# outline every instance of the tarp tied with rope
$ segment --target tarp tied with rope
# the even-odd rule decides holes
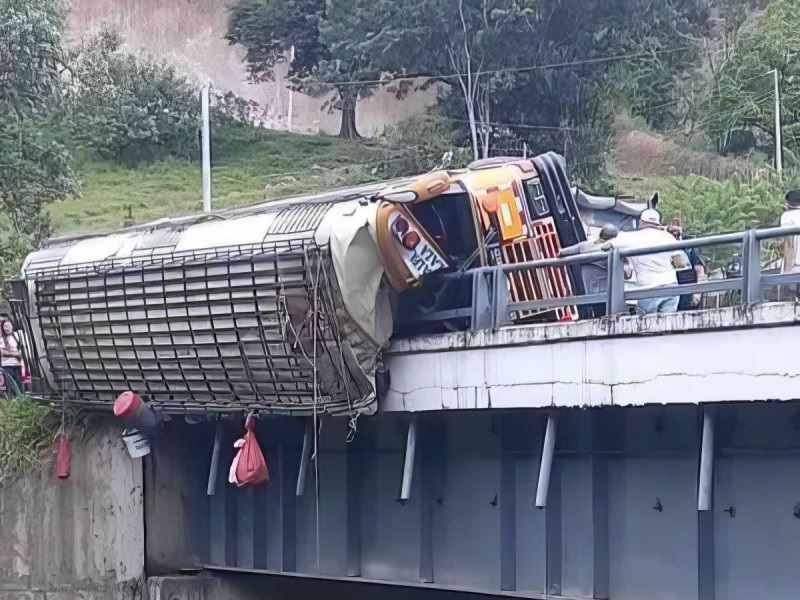
[[[230,412],[244,410],[306,414],[315,410],[354,415],[375,410],[375,363],[391,332],[391,316],[374,245],[364,236],[373,208],[350,198],[271,207],[215,217],[196,217],[193,221],[171,220],[113,234],[52,245],[30,256],[15,290],[17,312],[32,351],[35,374],[45,395],[95,407],[110,407],[119,392],[132,389],[166,412]],[[361,270],[355,280],[339,271],[355,260]]]

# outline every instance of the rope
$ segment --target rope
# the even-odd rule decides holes
[[[319,257],[316,264],[317,272],[312,281],[313,293],[313,310],[312,314],[313,338],[313,351],[312,349],[313,361],[312,365],[313,371],[313,409],[314,449],[315,493],[315,519],[316,559],[317,575],[320,575],[320,487],[319,482],[318,427],[318,415],[317,411],[318,395],[317,347],[318,319],[318,283],[320,264]]]

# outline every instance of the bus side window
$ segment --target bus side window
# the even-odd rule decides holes
[[[529,205],[535,217],[541,217],[547,215],[549,212],[544,194],[541,185],[537,179],[530,179],[525,182],[525,189]],[[557,208],[561,214],[564,212],[563,201]]]

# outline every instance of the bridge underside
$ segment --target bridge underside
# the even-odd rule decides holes
[[[182,432],[158,443],[176,445],[175,452],[156,450],[156,465],[147,486],[148,573],[167,568],[159,544],[179,526],[186,555],[179,567],[200,567],[306,578],[324,578],[530,597],[706,600],[794,599],[799,581],[796,565],[800,544],[800,402],[715,405],[710,510],[698,512],[699,467],[706,407],[689,405],[602,408],[594,409],[459,411],[419,414],[385,414],[360,420],[354,441],[346,443],[347,425],[342,419],[323,419],[316,467],[311,460],[301,495],[296,494],[305,427],[301,421],[285,417],[260,420],[259,437],[271,470],[271,483],[257,490],[239,490],[225,483],[231,456],[227,449],[240,432],[240,423],[227,425],[215,495],[205,498],[213,425],[171,425]],[[545,507],[535,507],[548,416],[557,415],[558,427]],[[416,444],[407,501],[401,501],[409,423],[416,422]],[[192,523],[177,524],[168,504],[179,486],[180,496],[199,499],[179,506]],[[187,469],[186,443],[210,450],[194,454]],[[164,485],[158,482],[179,471],[182,475]],[[175,455],[173,470],[163,457]],[[266,592],[274,578],[263,579]]]
[[[795,563],[800,549],[800,366],[796,356],[796,305],[764,305],[745,312],[733,309],[485,331],[396,341],[385,357],[391,380],[377,415],[359,419],[355,433],[345,418],[321,417],[316,449],[310,418],[262,417],[256,430],[273,476],[268,486],[242,491],[226,483],[234,442],[243,430],[239,419],[221,425],[221,454],[212,496],[206,496],[215,424],[170,423],[146,466],[147,570],[152,575],[189,567],[239,573],[271,574],[263,579],[266,592],[278,577],[288,582],[321,579],[537,598],[554,597],[624,600],[795,600],[800,581]]]

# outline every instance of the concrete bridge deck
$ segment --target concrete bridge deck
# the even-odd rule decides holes
[[[790,400],[800,398],[800,360],[797,341],[800,305],[789,302],[645,316],[619,316],[561,324],[532,325],[395,340],[384,358],[391,375],[390,389],[379,405],[383,412],[414,412],[455,409],[633,406],[653,404],[689,404],[768,400]]]

